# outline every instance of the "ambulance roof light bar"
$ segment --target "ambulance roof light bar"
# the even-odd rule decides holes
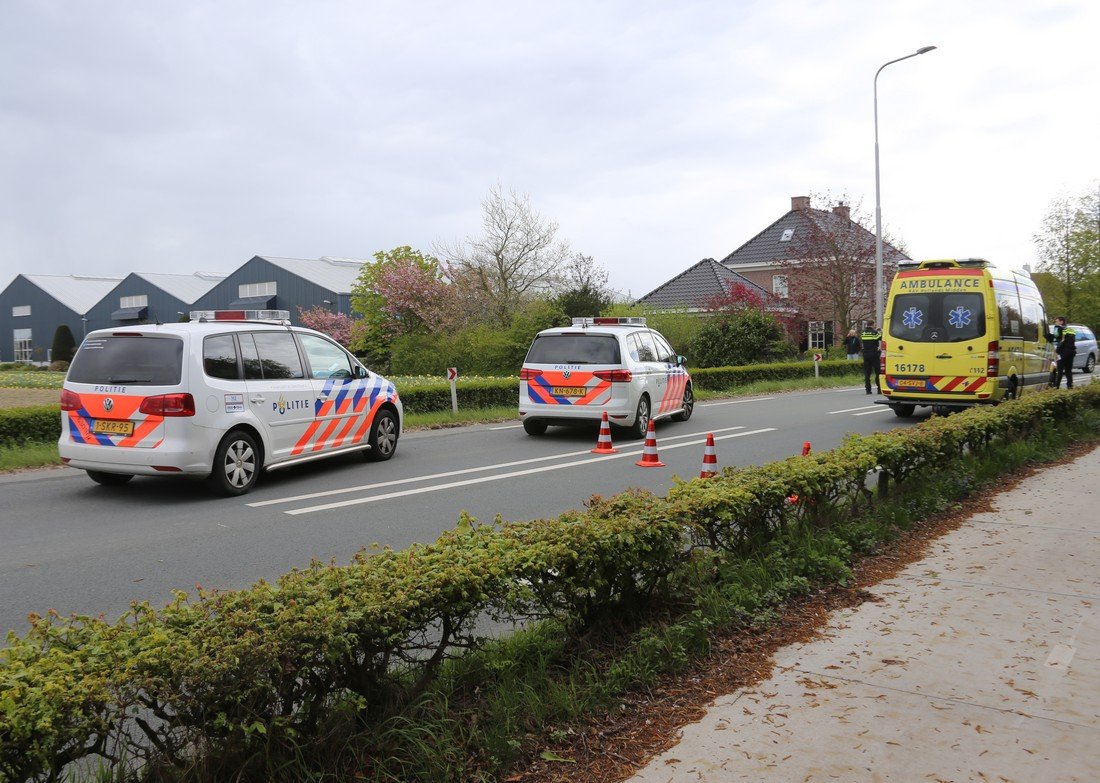
[[[614,325],[627,325],[646,326],[646,317],[572,317],[572,326]]]
[[[190,321],[195,322],[228,321],[257,321],[272,322],[282,324],[289,324],[290,312],[286,310],[203,310],[201,311],[190,311]]]
[[[963,258],[961,259],[951,259],[927,260],[920,262],[919,268],[926,269],[959,268],[985,268],[992,265],[986,260],[978,258]]]

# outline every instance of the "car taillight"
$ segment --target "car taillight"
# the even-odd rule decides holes
[[[995,377],[999,375],[999,345],[998,341],[992,341],[988,344],[987,365],[987,377]]]
[[[144,399],[139,408],[140,412],[149,415],[168,417],[189,417],[195,415],[195,406],[193,396],[189,393],[173,393],[148,397]]]
[[[633,379],[631,371],[622,369],[616,369],[614,370],[604,370],[596,371],[592,374],[599,379],[611,382],[629,382]]]
[[[886,375],[886,366],[887,344],[884,339],[880,344],[879,369],[879,374]]]
[[[73,411],[77,410],[81,407],[79,396],[70,390],[62,389],[60,400],[60,406],[62,411]]]
[[[522,368],[519,376],[521,381],[531,381],[536,379],[543,374],[543,371],[534,369]]]

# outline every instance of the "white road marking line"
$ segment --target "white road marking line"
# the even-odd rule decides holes
[[[261,507],[369,490],[421,481],[426,481],[484,471],[513,467],[552,460],[557,460],[590,454],[590,448],[586,450],[555,454],[510,462],[493,464],[432,474],[404,478],[390,481],[323,491],[269,500],[246,503],[247,507]],[[669,436],[661,439],[667,441],[686,438],[698,437],[703,433],[692,433],[684,435]],[[744,425],[711,430],[712,433],[728,432],[734,430],[745,429]]]
[[[874,414],[876,413],[889,412],[891,409],[884,405],[876,407],[880,407],[880,410],[871,410],[861,413],[853,413],[852,416],[864,416]]]
[[[832,415],[836,414],[849,413],[856,411],[875,409],[879,406],[874,405],[870,406],[861,406],[856,408],[852,408],[828,412],[827,415]]]
[[[315,506],[285,511],[289,515],[298,515],[375,502],[413,495],[484,483],[538,473],[582,466],[587,464],[641,455],[641,450],[632,450],[612,455],[604,455],[562,464],[556,464],[492,475],[418,488],[405,490],[367,497],[334,502]],[[759,429],[715,437],[716,441],[774,431],[775,427]],[[705,443],[705,439],[663,446],[665,450],[698,445]]]
[[[765,397],[761,398],[752,398],[717,402],[699,403],[697,407],[711,407],[724,405],[737,404],[748,402],[767,401],[774,400],[774,397]]]
[[[493,427],[489,428],[494,431],[501,430],[506,430],[519,428],[523,426],[521,423],[516,425],[510,425]]]

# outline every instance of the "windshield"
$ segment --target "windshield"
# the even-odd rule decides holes
[[[136,336],[110,336],[86,338],[74,358],[67,375],[67,380],[76,383],[164,386],[179,385],[181,377],[183,342],[176,338],[159,338]]]
[[[610,335],[560,334],[535,337],[525,362],[532,364],[619,364],[621,359],[617,337]]]
[[[961,342],[981,337],[985,332],[984,297],[978,293],[917,293],[897,295],[893,302],[889,327],[889,336],[913,342]]]

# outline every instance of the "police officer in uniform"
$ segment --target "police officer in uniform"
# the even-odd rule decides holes
[[[1060,387],[1063,376],[1065,377],[1067,389],[1073,389],[1073,367],[1076,351],[1075,341],[1076,337],[1075,329],[1066,325],[1066,319],[1060,316],[1055,319],[1056,328],[1055,332],[1057,336],[1056,351],[1058,357],[1057,366],[1057,372],[1053,386],[1056,388]]]
[[[871,326],[864,329],[860,336],[862,348],[863,370],[864,374],[866,394],[872,394],[871,375],[874,375],[875,390],[879,391],[879,371],[880,353],[881,331],[875,327]]]

